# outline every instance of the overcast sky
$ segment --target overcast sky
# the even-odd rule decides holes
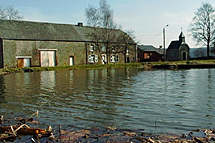
[[[194,12],[201,6],[202,2],[208,2],[215,6],[215,0],[150,0],[107,0],[114,12],[114,19],[117,24],[121,25],[124,30],[133,30],[138,41],[140,41],[140,44],[149,45],[153,45],[157,47],[162,44],[162,29],[167,23],[169,26],[166,30],[166,48],[172,40],[177,40],[182,28],[183,31],[186,37],[186,42],[192,47],[200,47],[196,45],[192,38],[189,34],[188,29],[194,15]],[[85,23],[85,9],[90,5],[97,7],[100,0],[0,0],[1,6],[3,8],[8,6],[12,6],[20,11],[25,20],[58,23],[62,23],[75,24],[79,22]]]

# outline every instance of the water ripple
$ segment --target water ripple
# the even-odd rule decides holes
[[[8,116],[30,116],[34,111],[39,110],[40,114],[40,122],[45,125],[57,126],[62,123],[65,128],[83,128],[113,126],[121,128],[140,129],[144,129],[149,132],[156,133],[165,133],[169,132],[176,133],[183,133],[192,129],[201,128],[212,128],[215,124],[214,108],[215,104],[215,69],[209,69],[182,70],[174,71],[169,70],[147,71],[143,71],[140,69],[123,69],[86,70],[63,71],[56,71],[12,74],[4,76],[0,76],[0,114]]]

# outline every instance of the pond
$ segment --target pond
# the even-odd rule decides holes
[[[120,69],[81,70],[70,70],[49,71],[26,73],[19,73],[0,76],[0,115],[11,118],[19,116],[29,117],[33,113],[38,110],[39,112],[39,119],[43,128],[49,125],[55,128],[61,123],[63,129],[88,129],[94,127],[115,127],[125,129],[145,129],[146,132],[153,133],[173,133],[180,134],[193,129],[204,128],[211,128],[215,127],[215,69],[168,70],[142,71],[142,69],[128,68]]]

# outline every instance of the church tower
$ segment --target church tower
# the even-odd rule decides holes
[[[185,37],[182,31],[179,36],[179,40],[181,43],[185,43]]]

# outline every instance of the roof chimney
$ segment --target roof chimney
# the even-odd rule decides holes
[[[77,26],[83,27],[83,23],[82,22],[78,22]]]

